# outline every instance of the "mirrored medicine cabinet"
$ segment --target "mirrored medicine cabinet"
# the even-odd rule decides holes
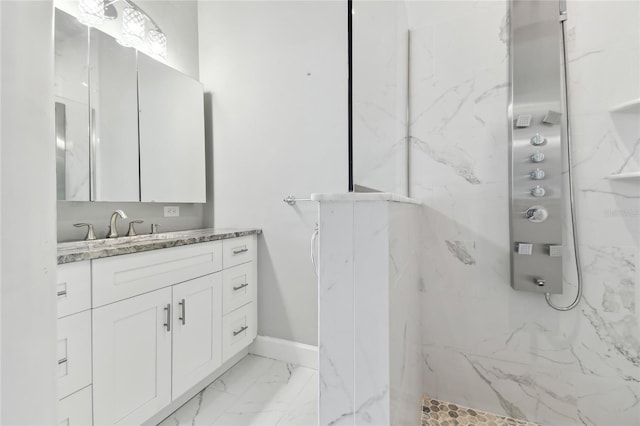
[[[162,202],[205,203],[206,196],[203,89],[201,83],[131,48],[118,44],[114,38],[94,28],[88,28],[77,21],[74,17],[56,8],[55,19],[55,126],[58,200],[71,201]]]

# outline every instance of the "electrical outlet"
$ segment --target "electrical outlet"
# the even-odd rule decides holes
[[[179,212],[179,207],[177,206],[164,206],[164,217],[177,217],[180,215]]]

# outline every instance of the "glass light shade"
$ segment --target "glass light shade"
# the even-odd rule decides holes
[[[78,3],[79,12],[78,21],[85,25],[92,26],[98,25],[102,23],[105,19],[105,15],[104,0],[79,0]]]
[[[122,36],[117,41],[121,44],[128,47],[135,47],[143,42],[145,31],[145,18],[143,14],[136,9],[128,7],[123,10],[122,27]]]
[[[158,30],[150,30],[148,33],[148,40],[150,52],[151,53],[156,56],[166,59],[167,53],[167,40],[166,35],[162,32]]]

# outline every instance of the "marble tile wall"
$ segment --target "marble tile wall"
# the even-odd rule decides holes
[[[422,387],[420,347],[419,236],[417,232],[420,205],[383,201],[343,201],[320,201],[319,302],[319,425],[406,424],[418,424]]]
[[[389,232],[388,236],[389,256],[389,276],[388,291],[390,303],[389,308],[389,372],[391,425],[410,425],[417,424],[417,418],[414,411],[422,391],[421,329],[420,280],[420,233],[416,231],[421,218],[421,206],[403,203],[390,203],[388,213]]]
[[[423,282],[422,307],[424,392],[436,398],[547,425],[632,425],[640,423],[640,334],[637,307],[640,300],[638,265],[640,228],[640,187],[637,182],[607,181],[606,175],[640,169],[640,115],[612,113],[610,107],[640,97],[640,3],[620,1],[568,2],[567,32],[577,209],[584,279],[584,299],[576,310],[558,313],[547,306],[542,296],[511,290],[509,278],[507,101],[508,97],[508,1],[408,2],[412,34],[412,187],[412,196],[424,202],[422,249]],[[571,249],[565,249],[565,295],[553,297],[557,304],[569,303],[576,291],[576,276]],[[570,233],[563,238],[571,247]]]
[[[407,142],[408,62],[408,27],[405,1],[385,1],[353,0],[353,120],[354,184],[382,191],[407,195],[407,162],[408,146]]]
[[[354,324],[353,255],[354,251],[353,240],[353,202],[331,202],[320,204],[319,215],[319,247],[318,260],[319,280],[318,299],[319,389],[319,425],[353,425],[354,401]]]

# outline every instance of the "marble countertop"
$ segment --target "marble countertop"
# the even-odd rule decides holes
[[[231,228],[225,229],[207,228],[190,230],[141,235],[133,237],[121,237],[114,239],[104,239],[89,241],[80,241],[59,243],[57,250],[57,263],[61,264],[140,252],[212,241],[232,238],[262,233],[261,229],[246,228]]]
[[[422,204],[420,201],[398,194],[386,192],[349,192],[347,193],[317,193],[311,194],[311,200],[320,202],[327,201],[381,201],[396,202],[412,204]]]

